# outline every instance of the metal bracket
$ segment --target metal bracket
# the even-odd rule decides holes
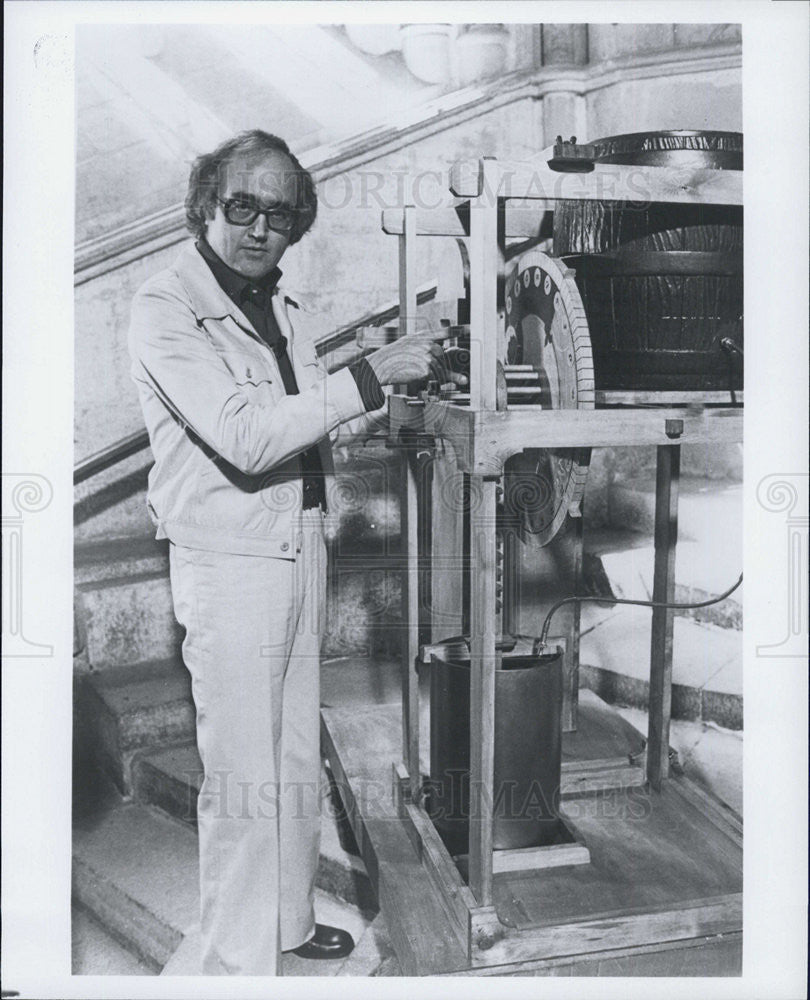
[[[554,156],[547,161],[550,169],[560,172],[590,172],[594,170],[595,160],[595,154],[593,148],[588,145],[577,145],[575,135],[568,140],[564,140],[558,134],[553,149]]]

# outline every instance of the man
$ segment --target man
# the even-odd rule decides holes
[[[240,134],[194,162],[186,201],[187,219],[197,243],[185,246],[173,265],[147,282],[134,297],[130,335],[132,366],[155,459],[149,478],[149,507],[160,538],[169,538],[172,594],[177,618],[186,630],[182,656],[191,674],[204,779],[198,800],[201,894],[202,971],[207,974],[278,974],[282,950],[315,959],[346,956],[354,946],[348,932],[316,923],[312,905],[319,850],[319,660],[326,576],[323,519],[332,467],[330,438],[343,428],[355,432],[381,411],[385,398],[381,386],[423,379],[437,366],[441,333],[403,338],[349,367],[328,375],[311,342],[295,337],[279,285],[279,260],[311,227],[318,209],[313,181],[281,139],[258,130]]]

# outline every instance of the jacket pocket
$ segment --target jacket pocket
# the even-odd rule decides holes
[[[300,391],[308,388],[327,375],[327,371],[323,363],[317,354],[314,344],[310,341],[305,341],[300,344],[293,345],[293,354],[296,377]]]
[[[268,405],[276,402],[282,393],[280,385],[280,378],[268,371],[264,362],[248,352],[222,351],[220,357],[232,375],[235,385],[246,397],[249,403],[260,405]]]

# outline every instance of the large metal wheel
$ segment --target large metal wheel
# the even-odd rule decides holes
[[[592,409],[594,405],[594,383],[591,344],[584,308],[571,270],[560,261],[537,250],[530,250],[521,256],[507,277],[505,292],[506,353],[505,368],[530,365],[536,374],[538,390],[536,398],[547,409]],[[557,534],[569,513],[578,517],[586,483],[589,449],[536,449],[527,449],[507,461],[504,472],[504,523],[513,527],[528,544],[544,546]],[[538,428],[542,428],[542,419],[538,417]]]

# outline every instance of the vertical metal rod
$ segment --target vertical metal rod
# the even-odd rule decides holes
[[[502,585],[502,614],[501,618],[502,626],[501,632],[505,635],[517,635],[520,631],[520,602],[521,598],[520,579],[520,544],[516,531],[509,529],[505,529],[502,534],[503,546],[503,560],[501,577]]]
[[[649,709],[647,756],[647,779],[654,790],[660,790],[662,782],[669,776],[669,745],[671,705],[673,637],[674,613],[672,609],[654,608],[652,618]],[[680,445],[664,445],[657,448],[655,531],[655,555],[653,600],[657,602],[673,602],[675,587],[675,564],[678,528],[677,520],[680,460]]]
[[[490,905],[492,901],[492,868],[494,777],[495,650],[496,483],[477,476],[471,478],[478,502],[471,519],[471,685],[470,808],[469,881],[470,887],[480,905]]]
[[[581,612],[581,604],[577,601],[573,606],[572,635],[569,649],[566,658],[566,673],[563,694],[563,711],[562,726],[563,732],[573,732],[577,730]],[[574,594],[581,595],[583,591],[582,576],[583,568],[584,518],[582,515],[576,518],[571,518],[573,535],[573,568]]]
[[[416,331],[417,307],[416,244],[416,208],[409,204],[403,210],[403,231],[399,238],[399,335],[403,336]]]

